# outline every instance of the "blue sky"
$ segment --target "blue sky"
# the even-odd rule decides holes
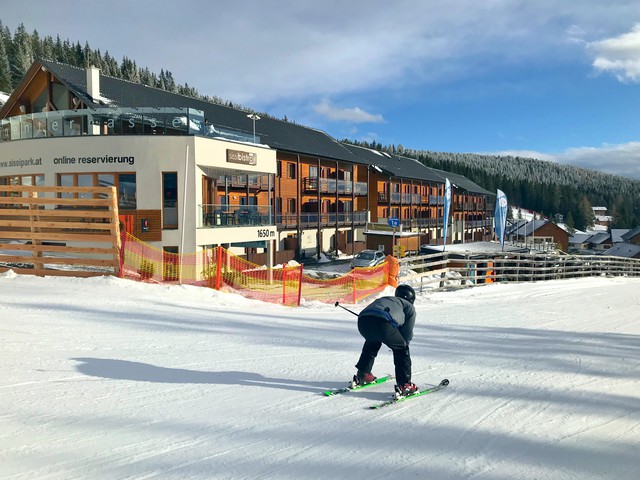
[[[158,73],[162,67],[172,72],[177,83],[187,83],[199,91],[322,130],[339,139],[366,140],[424,150],[458,152],[514,154],[565,163],[640,179],[640,3],[636,0],[570,0],[424,0],[384,2],[379,0],[324,1],[296,0],[227,1],[185,0],[178,2],[113,0],[107,4],[102,2],[2,0],[0,19],[12,32],[22,22],[28,31],[85,43],[120,60],[125,55]]]

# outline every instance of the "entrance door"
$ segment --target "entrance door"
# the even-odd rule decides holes
[[[216,209],[221,208],[216,205],[215,191],[216,187],[215,179],[206,176],[202,178],[202,207],[203,225],[205,226],[214,224],[216,219],[214,215]]]

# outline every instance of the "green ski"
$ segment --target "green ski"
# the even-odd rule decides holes
[[[394,398],[390,400],[370,406],[369,409],[377,409],[385,407],[407,400],[438,391],[446,387],[449,383],[449,379],[443,379],[437,386],[431,387],[406,396],[402,396],[398,398]]]
[[[362,389],[374,386],[385,382],[389,380],[395,378],[391,375],[381,377],[377,378],[374,382],[362,385],[358,385],[353,387],[351,385],[337,389],[325,391],[322,393],[326,396],[332,396]]]

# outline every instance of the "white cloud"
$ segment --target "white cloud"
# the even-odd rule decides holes
[[[570,148],[558,154],[550,154],[527,150],[512,150],[495,152],[491,154],[517,156],[555,162],[626,177],[640,180],[640,142],[631,142],[623,144],[605,144],[600,147],[580,147]]]
[[[587,46],[588,50],[594,55],[593,66],[598,72],[609,72],[615,75],[618,80],[625,82],[640,82],[640,24],[636,24],[632,31],[618,36],[590,43]]]
[[[187,82],[204,94],[213,95],[260,109],[263,105],[289,99],[325,98],[381,88],[398,89],[435,80],[447,81],[516,64],[529,65],[558,63],[575,56],[574,50],[567,51],[561,46],[595,31],[618,31],[640,12],[637,0],[560,2],[553,0],[530,2],[507,0],[458,0],[446,2],[446,9],[437,1],[396,0],[392,6],[388,1],[374,0],[345,2],[341,0],[266,0],[259,2],[211,2],[188,0],[163,4],[163,8],[152,11],[142,2],[113,1],[114,5],[126,6],[126,16],[121,8],[108,9],[97,15],[94,6],[72,0],[60,0],[50,7],[20,0],[3,0],[2,21],[14,28],[27,17],[27,30],[37,29],[41,36],[60,34],[55,26],[63,23],[70,8],[79,21],[66,24],[62,37],[89,42],[92,47],[107,50],[118,59],[124,54],[157,72],[162,68],[170,70],[179,83]],[[149,48],[150,43],[139,39],[156,37],[161,32],[170,32],[160,48]],[[119,35],[104,36],[103,25],[118,25]],[[201,19],[214,19],[215,29],[194,21],[194,13]]]
[[[332,105],[329,101],[325,100],[314,106],[314,111],[320,115],[331,120],[340,121],[345,121],[353,123],[381,123],[385,121],[381,114],[373,114],[365,111],[358,107],[348,108],[342,108]]]

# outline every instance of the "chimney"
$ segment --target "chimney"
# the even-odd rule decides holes
[[[87,92],[92,99],[97,102],[101,99],[100,90],[100,70],[92,65],[87,68]]]

